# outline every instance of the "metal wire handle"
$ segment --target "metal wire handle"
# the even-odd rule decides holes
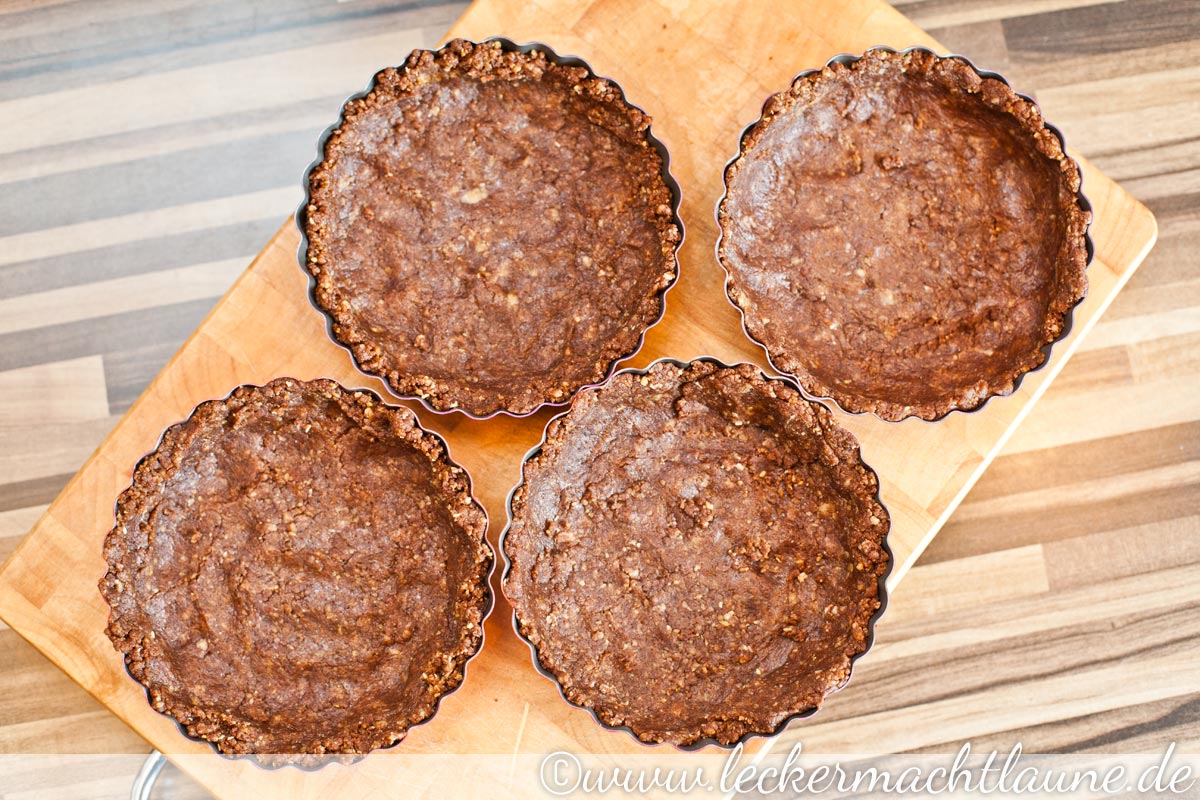
[[[131,789],[130,796],[131,800],[150,800],[157,779],[166,762],[165,756],[159,750],[155,749],[150,752],[138,773],[135,777]]]

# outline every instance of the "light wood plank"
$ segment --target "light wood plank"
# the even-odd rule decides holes
[[[0,430],[22,427],[26,420],[35,419],[42,423],[72,423],[104,419],[109,416],[103,363],[99,356],[90,356],[72,360],[40,364],[30,367],[0,372]],[[1,309],[5,301],[0,301]]]
[[[356,40],[349,47],[340,42],[227,61],[213,65],[155,72],[111,83],[102,95],[85,86],[0,103],[0,118],[21,120],[0,142],[0,153],[8,153],[92,137],[125,133],[143,128],[199,119],[219,113],[248,110],[315,97],[347,95],[360,89],[381,65],[390,65],[426,39],[421,29],[393,31]],[[127,110],[119,116],[109,112],[115,102]],[[306,81],[296,81],[298,72],[307,75]]]
[[[290,187],[264,190],[231,197],[196,202],[162,209],[79,223],[0,238],[0,266],[136,241],[171,234],[201,230],[244,221],[278,217],[280,209],[298,205],[303,195],[299,189]]]
[[[0,300],[0,334],[150,308],[197,299],[220,297],[246,268],[243,259],[229,259],[170,270],[79,285]]]

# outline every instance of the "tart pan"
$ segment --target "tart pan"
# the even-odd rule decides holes
[[[212,742],[189,734],[183,724],[168,714],[157,712],[171,721],[184,738],[200,743],[211,749],[214,754],[228,760],[247,760],[261,768],[273,771],[290,766],[304,772],[316,771],[331,763],[351,764],[361,760],[370,754],[269,754],[229,754],[220,752]],[[487,571],[485,585],[486,599],[479,624],[480,638],[478,647],[463,663],[463,679],[457,686],[440,696],[434,704],[432,713],[424,720],[406,729],[404,737],[387,747],[377,748],[370,752],[384,752],[402,745],[409,731],[435,719],[442,700],[457,691],[466,683],[469,664],[482,652],[486,641],[486,622],[495,606],[495,598],[491,583],[496,567],[496,551],[484,536],[484,543],[491,556],[491,563]],[[483,512],[485,525],[490,525],[486,508],[474,493],[474,482],[467,468],[452,459],[448,442],[441,435],[424,427],[415,413],[401,406],[390,405],[376,392],[369,389],[345,387],[348,391],[365,394],[388,408],[400,409],[412,415],[414,424],[419,431],[432,437],[441,449],[447,464],[459,468],[467,482],[468,495]],[[223,397],[199,403],[181,420],[165,427],[152,448],[134,464],[131,474],[135,474],[142,463],[154,457],[168,429],[189,419],[205,404],[229,400],[234,393],[242,389],[258,388],[258,384],[242,384],[232,389]],[[136,679],[128,669],[124,656],[118,652],[125,673],[145,692],[147,705],[154,709],[149,688]],[[264,761],[259,757],[273,755],[296,756],[294,761]],[[157,775],[156,769],[150,779],[150,786]],[[119,504],[119,498],[114,504],[114,516]],[[306,382],[292,378],[299,383]]]
[[[744,128],[739,136],[737,150],[722,168],[723,191],[714,208],[714,218],[717,225],[718,237],[714,247],[714,255],[725,276],[725,298],[738,312],[744,334],[763,350],[771,367],[781,374],[792,378],[806,397],[830,403],[844,413],[859,415],[874,412],[849,410],[838,400],[823,393],[818,394],[810,392],[795,375],[777,365],[765,344],[748,329],[745,310],[735,302],[731,294],[733,275],[719,256],[725,233],[721,224],[721,214],[729,193],[728,170],[742,156],[744,143],[751,132],[759,123],[773,98],[786,92],[797,83],[833,65],[851,65],[864,56],[856,54],[840,54],[830,58],[823,67],[801,71],[788,84],[788,88],[765,99],[759,117]],[[1048,364],[1053,346],[1069,336],[1073,326],[1074,310],[1087,298],[1086,286],[1081,295],[1063,314],[1061,329],[1056,337],[1038,348],[1043,358],[1038,365],[1015,376],[1010,389],[1001,393],[991,393],[971,408],[951,408],[931,418],[909,415],[928,422],[937,422],[952,413],[971,413],[981,410],[992,397],[1008,396],[1017,391],[1026,376],[1043,368]],[[879,51],[902,55],[912,52],[925,53],[940,59],[954,59],[963,63],[982,79],[995,80],[1012,89],[1011,83],[999,73],[980,69],[965,56],[954,54],[940,56],[927,48],[916,46],[900,50],[881,45],[870,48],[865,52]],[[1078,207],[1088,214],[1089,221],[1084,230],[1084,245],[1086,253],[1084,273],[1094,258],[1095,248],[1090,233],[1090,226],[1093,218],[1092,207],[1082,190],[1082,170],[1080,170],[1081,186],[1075,194]],[[1057,139],[1067,160],[1078,165],[1067,153],[1065,139],[1060,130],[1042,117],[1042,125]],[[1034,99],[1013,89],[1019,98],[1037,106]],[[904,420],[891,420],[878,417],[886,422],[898,422]]]
[[[343,124],[345,108],[350,102],[364,98],[376,88],[377,73],[364,89],[347,98],[336,121],[323,131],[316,143],[316,157],[303,172],[302,183],[304,197],[294,216],[300,235],[300,242],[297,253],[298,264],[308,280],[309,303],[324,317],[328,338],[346,351],[358,372],[383,383],[390,395],[406,400],[416,400],[425,409],[434,414],[461,414],[480,421],[500,415],[516,418],[528,417],[546,408],[564,407],[570,403],[570,395],[561,401],[545,402],[526,412],[516,413],[501,408],[485,413],[474,413],[461,408],[447,409],[434,408],[423,396],[396,394],[381,376],[361,370],[351,348],[336,337],[333,317],[317,302],[317,279],[307,268],[308,239],[306,233],[307,210],[311,201],[310,174],[324,160],[326,144],[333,133]],[[633,350],[611,362],[603,379],[580,386],[573,394],[602,384],[616,371],[619,364],[636,356],[643,346],[646,334],[665,314],[666,293],[678,282],[679,272],[678,253],[687,234],[679,213],[682,195],[679,184],[670,172],[670,157],[668,149],[654,134],[652,124],[645,132],[646,140],[662,160],[661,176],[671,196],[672,220],[680,234],[675,244],[675,274],[669,283],[657,293],[659,313],[650,323],[644,326]],[[630,107],[652,118],[644,109],[628,101],[623,88],[617,81],[598,74],[582,58],[558,54],[549,46],[539,42],[517,43],[507,38],[498,36],[483,40],[477,44],[499,43],[503,51],[523,53],[540,52],[554,65],[585,69],[589,77],[606,80],[616,87],[622,101]]]
[[[592,708],[575,703],[567,697],[553,672],[543,666],[537,646],[523,633],[515,611],[512,616],[513,631],[529,648],[533,665],[537,671],[555,684],[563,701],[572,707],[586,711],[599,726],[608,730],[624,732],[640,746],[648,748],[661,746],[666,743],[652,743],[640,740],[629,725],[612,725],[602,720]],[[505,548],[505,542],[513,521],[512,503],[516,493],[525,482],[525,465],[540,453],[555,422],[569,413],[569,409],[551,417],[546,424],[540,442],[526,453],[521,462],[521,480],[509,491],[506,500],[507,523],[499,538],[499,552],[504,561],[501,585],[508,579],[513,567]],[[891,521],[889,512],[887,529],[881,541],[881,548],[887,558],[886,568],[878,577],[878,598],[879,606],[868,620],[864,650],[850,658],[850,673],[855,662],[872,649],[876,624],[886,609],[888,601],[887,580],[894,567],[894,555],[888,543]],[[731,750],[755,738],[771,738],[782,732],[794,721],[811,717],[819,711],[819,707],[812,707],[788,716],[769,732],[748,732],[733,742],[724,744],[712,737],[701,739],[686,745],[669,744],[676,750],[691,752],[710,747]],[[739,366],[743,363],[728,364],[712,356],[700,356],[688,362],[672,358],[660,358],[642,368],[621,369],[609,378],[625,374],[646,376],[655,365],[666,363],[685,369],[689,363],[708,363],[724,369]],[[765,379],[783,384],[791,390],[801,392],[794,380],[785,376],[773,376],[761,371]],[[877,471],[859,457],[860,462],[876,480],[875,500],[887,511],[880,498],[881,485]],[[849,682],[851,674],[842,684],[826,693],[825,697],[843,689]]]

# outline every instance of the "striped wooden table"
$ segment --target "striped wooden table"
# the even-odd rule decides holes
[[[898,7],[948,46],[1034,94],[1074,147],[1151,207],[1160,222],[1160,242],[1054,385],[895,594],[874,651],[856,669],[855,690],[834,696],[819,717],[788,734],[812,750],[853,750],[869,729],[873,748],[884,751],[953,751],[962,740],[1006,749],[1017,739],[1035,751],[1157,751],[1170,741],[1200,751],[1200,335],[1200,23],[1197,4],[1167,0],[1103,3],[1086,0],[919,0]],[[298,180],[317,134],[372,71],[440,38],[464,5],[312,0],[260,3],[44,3],[0,2],[0,402],[0,558],[5,557],[109,429],[299,200]],[[0,752],[145,752],[146,744],[8,629],[0,629]]]

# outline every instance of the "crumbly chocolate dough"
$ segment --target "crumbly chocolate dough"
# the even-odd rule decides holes
[[[768,380],[753,366],[720,367],[707,361],[680,367],[664,361],[645,374],[619,373],[604,387],[577,396],[569,413],[551,424],[543,448],[525,465],[523,481],[512,499],[513,520],[502,545],[512,565],[503,585],[524,634],[536,647],[541,664],[555,675],[568,700],[591,709],[605,724],[628,726],[640,740],[686,745],[708,738],[727,745],[747,734],[768,734],[790,716],[816,707],[849,678],[852,659],[867,648],[871,618],[879,607],[879,581],[889,562],[883,544],[890,518],[877,499],[877,478],[860,460],[857,442],[821,405],[805,400],[793,385]]]
[[[351,350],[361,370],[380,375],[401,396],[419,396],[437,410],[460,409],[482,416],[499,410],[524,414],[545,403],[565,401],[578,387],[604,379],[616,361],[637,349],[645,329],[661,316],[664,292],[676,273],[675,249],[680,239],[660,156],[648,140],[649,117],[625,103],[619,87],[580,68],[554,65],[541,53],[505,52],[498,43],[475,44],[456,39],[437,52],[416,50],[402,67],[379,72],[369,95],[346,104],[342,122],[326,143],[324,159],[310,174],[307,268],[316,279],[315,301],[331,318],[334,337]]]
[[[921,51],[898,54],[873,49],[852,65],[836,64],[796,81],[789,90],[770,99],[725,175],[727,194],[718,212],[722,234],[719,256],[729,275],[729,296],[742,309],[749,334],[764,344],[777,368],[794,375],[810,393],[832,398],[851,412],[870,411],[889,421],[915,416],[933,420],[951,411],[976,408],[991,396],[1011,393],[1018,377],[1044,362],[1043,347],[1059,337],[1067,314],[1087,291],[1085,231],[1091,215],[1078,204],[1079,171],[1033,105],[999,80],[980,77],[966,62]]]
[[[486,515],[471,495],[467,475],[449,459],[441,441],[418,426],[412,413],[324,379],[307,383],[281,378],[261,387],[239,387],[227,399],[202,403],[188,420],[167,429],[156,451],[137,465],[131,487],[119,497],[115,526],[103,546],[109,569],[99,586],[112,611],[107,631],[132,676],[146,687],[152,707],[176,719],[191,736],[210,741],[223,753],[276,754],[274,763],[305,763],[304,757],[280,758],[277,754],[362,753],[399,742],[410,727],[433,715],[439,698],[462,682],[465,661],[480,647],[492,556],[485,540]]]

